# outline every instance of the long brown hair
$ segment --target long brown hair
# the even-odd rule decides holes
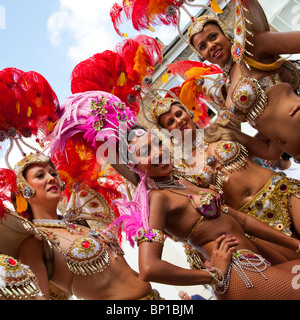
[[[212,123],[210,126],[204,129],[204,139],[206,143],[211,143],[223,140],[236,141],[242,143],[243,143],[241,138],[236,131],[228,127],[222,126],[216,123]]]

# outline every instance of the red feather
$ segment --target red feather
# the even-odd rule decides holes
[[[101,165],[98,161],[96,154],[97,150],[90,145],[81,135],[78,134],[68,141],[64,151],[59,150],[52,158],[55,165],[62,179],[66,184],[65,194],[69,200],[72,193],[73,184],[80,184],[88,186],[95,191],[103,195],[109,204],[115,199],[121,197],[120,193],[117,189],[120,185],[124,183],[124,179],[120,177],[120,175],[115,172],[110,172],[109,177],[104,181],[99,182],[99,178],[102,176]]]
[[[7,132],[9,128],[13,127],[20,133],[28,137],[28,132],[35,135],[42,132],[44,136],[49,134],[53,126],[48,125],[53,123],[58,119],[59,103],[56,95],[47,81],[44,77],[34,71],[26,72],[13,68],[6,68],[0,72],[0,98],[1,102],[0,111],[0,130]]]
[[[6,207],[5,202],[9,202],[12,203],[12,202],[11,198],[13,193],[17,191],[16,176],[13,170],[7,169],[0,169],[0,219],[1,219],[5,216],[6,212]]]
[[[115,30],[121,37],[122,35],[122,34],[119,29],[118,26],[122,23],[130,19],[132,12],[132,5],[129,6],[127,5],[125,0],[123,0],[122,6],[116,3],[114,3],[110,11],[110,16]],[[129,3],[133,3],[134,1],[130,0],[132,1],[129,0]]]
[[[162,60],[161,45],[154,39],[148,36],[140,35],[133,39],[126,39],[117,45],[115,51],[107,50],[101,53],[96,54],[88,59],[83,61],[76,66],[72,72],[71,81],[71,91],[74,93],[97,90],[104,91],[112,93],[128,104],[132,111],[137,115],[139,111],[139,104],[135,98],[140,94],[135,89],[136,84],[142,86],[142,81],[145,76],[153,72],[155,65]],[[134,97],[134,100],[128,99],[129,96]]]

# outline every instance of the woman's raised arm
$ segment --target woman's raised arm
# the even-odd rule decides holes
[[[263,58],[267,56],[271,56],[283,54],[295,54],[300,53],[300,31],[288,32],[273,32],[267,31],[269,32],[262,32],[257,34],[249,39],[254,45],[252,50],[255,56],[259,58],[261,57]]]
[[[270,226],[266,224],[251,216],[236,210],[229,207],[228,213],[236,219],[241,225],[247,234],[248,233],[250,235],[285,247],[296,251],[299,247],[300,243],[300,240],[286,235],[280,231],[276,230]]]

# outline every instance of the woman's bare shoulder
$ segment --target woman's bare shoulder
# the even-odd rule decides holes
[[[165,191],[161,190],[153,190],[149,193],[149,197],[150,203],[153,202],[169,202],[170,197],[169,196]]]

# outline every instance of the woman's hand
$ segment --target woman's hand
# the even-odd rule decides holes
[[[214,245],[211,256],[211,267],[215,267],[217,268],[226,276],[231,260],[232,253],[235,252],[238,242],[235,237],[227,237],[226,235],[222,235],[222,236],[218,238],[214,241]]]

